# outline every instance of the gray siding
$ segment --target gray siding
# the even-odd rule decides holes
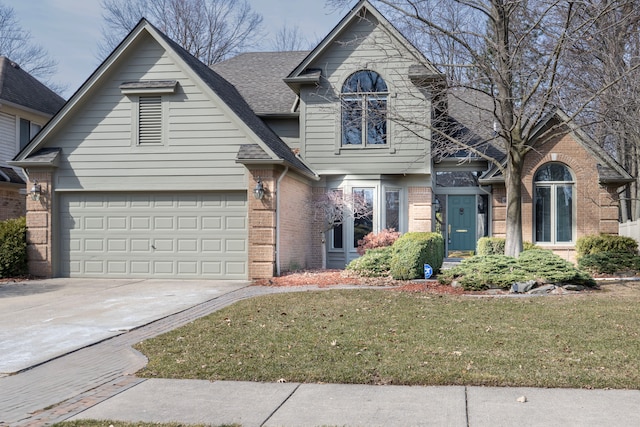
[[[292,149],[300,149],[300,131],[298,118],[277,119],[275,118],[266,118],[262,120]]]
[[[406,48],[379,26],[371,15],[354,24],[340,38],[341,42],[334,43],[310,68],[321,68],[323,76],[322,86],[318,89],[311,87],[303,88],[301,95],[302,104],[301,119],[301,150],[306,161],[320,174],[366,173],[402,174],[407,173],[430,173],[430,133],[428,128],[430,117],[430,103],[424,93],[414,86],[408,78],[409,65],[418,63]],[[361,69],[370,69],[379,73],[385,80],[389,89],[389,121],[388,125],[389,145],[383,148],[340,148],[341,111],[338,97],[343,83],[350,74]],[[403,124],[406,120],[425,124],[407,129]]]
[[[3,113],[0,113],[0,163],[5,163],[9,160],[12,160],[16,153],[16,120],[15,116]]]
[[[224,110],[210,100],[203,87],[198,87],[154,39],[148,36],[142,39],[133,50],[114,67],[112,72],[97,84],[86,102],[60,131],[47,142],[48,147],[62,147],[61,163],[57,173],[57,190],[199,190],[246,189],[243,166],[234,162],[240,144],[251,143],[241,125],[232,120]],[[163,95],[165,143],[161,146],[137,146],[132,135],[136,111],[132,112],[135,97],[123,95],[119,87],[123,82],[140,80],[178,80],[178,87],[174,94]]]

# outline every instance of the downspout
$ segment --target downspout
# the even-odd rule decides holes
[[[285,168],[281,175],[278,178],[276,182],[276,239],[276,248],[275,246],[276,254],[276,275],[280,276],[281,272],[280,257],[280,202],[280,189],[281,181],[283,180],[289,169],[289,166],[285,166]]]

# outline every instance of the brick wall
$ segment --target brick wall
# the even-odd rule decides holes
[[[576,220],[576,239],[585,235],[602,233],[617,234],[618,230],[618,201],[616,189],[604,187],[598,184],[597,160],[579,143],[574,139],[571,133],[551,137],[547,143],[537,145],[535,150],[530,152],[525,159],[525,164],[523,169],[522,200],[523,241],[534,242],[534,234],[533,181],[535,172],[544,164],[550,162],[557,162],[566,164],[571,170],[575,176]],[[493,192],[492,221],[492,235],[496,237],[505,237],[506,219],[506,193],[504,187],[494,186]],[[575,249],[573,245],[560,245],[554,247],[554,251],[564,258],[573,261],[575,260]]]
[[[408,187],[408,232],[428,232],[432,231],[431,221],[432,223],[432,191],[430,187]]]
[[[279,247],[281,272],[285,272],[302,268],[318,268],[317,258],[314,258],[312,245],[319,243],[319,236],[313,235],[311,223],[313,219],[310,204],[312,197],[312,189],[310,184],[303,179],[294,177],[290,171],[281,182],[280,191],[280,243]]]
[[[266,169],[250,170],[248,185],[248,243],[249,279],[270,278],[274,276],[275,266],[275,229],[276,225],[275,210],[276,205],[275,192],[275,171]],[[260,201],[254,198],[252,193],[259,177],[265,189],[265,196]]]
[[[24,188],[26,186],[10,184],[0,184],[0,221],[18,218],[25,215],[26,211],[26,196],[19,194],[19,190]]]
[[[29,266],[29,274],[41,277],[52,277],[53,273],[52,248],[53,245],[51,224],[52,220],[52,210],[54,206],[52,180],[53,175],[51,171],[31,171],[27,187],[31,188],[36,179],[41,186],[41,193],[40,200],[34,201],[29,197],[26,198],[26,207],[27,211],[26,215],[27,231],[27,251]]]

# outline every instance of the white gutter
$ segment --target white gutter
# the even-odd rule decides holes
[[[276,275],[280,276],[281,272],[280,257],[280,201],[280,189],[281,181],[283,180],[289,169],[289,166],[285,166],[285,168],[281,175],[278,178],[276,182],[276,240],[276,244],[275,248],[276,252]]]

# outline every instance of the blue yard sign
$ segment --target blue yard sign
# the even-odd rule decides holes
[[[432,267],[428,264],[424,264],[424,277],[425,279],[429,279],[432,276],[433,272]]]

